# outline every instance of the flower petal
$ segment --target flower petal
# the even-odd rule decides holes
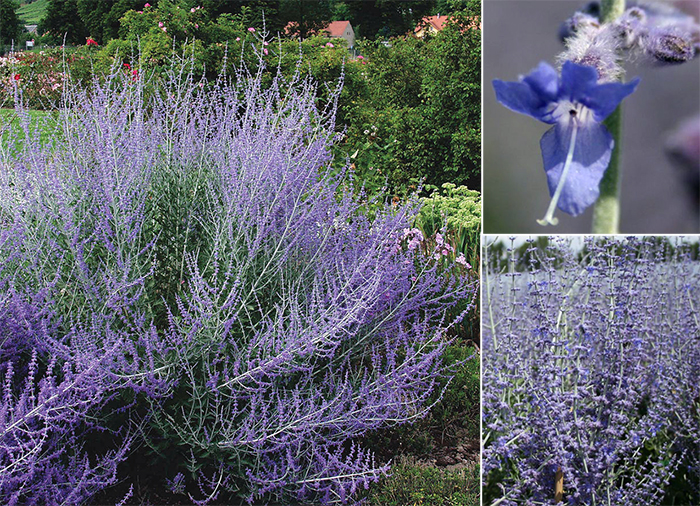
[[[592,67],[577,64],[567,60],[563,65],[561,73],[561,86],[559,92],[559,98],[561,98],[573,101],[578,101],[587,94],[590,89],[596,86],[598,76],[596,70]]]
[[[521,80],[530,86],[536,94],[540,96],[545,102],[556,102],[559,84],[558,81],[558,73],[552,66],[545,62],[540,62],[540,64]]]
[[[609,83],[596,86],[588,91],[585,96],[581,98],[581,102],[587,107],[593,110],[595,120],[599,122],[604,120],[611,114],[624,98],[634,92],[640,81],[638,77],[627,83]]]
[[[556,207],[563,211],[574,216],[581,214],[584,210],[595,202],[599,194],[599,184],[610,161],[614,140],[603,124],[594,123],[586,126],[579,126],[572,161]],[[559,124],[547,131],[543,136],[540,143],[550,194],[553,195],[558,185],[565,163],[574,127],[572,121],[567,127]]]
[[[530,85],[524,82],[506,82],[496,79],[493,84],[497,100],[506,107],[516,112],[528,115],[542,121],[544,111],[544,107],[548,102],[545,98],[536,93]]]

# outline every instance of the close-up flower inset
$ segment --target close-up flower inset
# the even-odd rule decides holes
[[[700,168],[700,145],[680,136],[679,128],[700,112],[700,24],[684,2],[639,2],[628,0],[604,0],[585,3],[574,0],[541,0],[533,1],[487,0],[484,4],[484,81],[490,84],[484,90],[483,108],[484,124],[484,233],[696,233],[700,225],[697,200]],[[547,131],[508,112],[506,108],[532,117],[555,127]],[[683,133],[695,130],[684,127]]]

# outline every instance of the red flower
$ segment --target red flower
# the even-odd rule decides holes
[[[91,38],[87,38],[86,45],[88,46],[92,45],[96,46],[100,46],[98,44],[95,40]]]
[[[124,63],[123,65],[125,68],[130,70],[131,68],[130,64],[128,63]]]
[[[14,76],[14,80],[17,81],[19,81],[21,77],[20,74],[15,74]]]

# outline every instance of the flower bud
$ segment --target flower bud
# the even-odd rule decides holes
[[[661,27],[657,28],[651,28],[642,41],[644,52],[660,63],[682,63],[691,60],[695,55],[695,46],[691,32],[678,29],[674,27]]]
[[[565,42],[570,37],[575,35],[579,31],[583,29],[594,28],[600,28],[600,23],[597,17],[581,12],[576,12],[573,16],[568,19],[560,26],[559,35],[560,41]]]
[[[640,37],[646,34],[647,30],[645,25],[647,21],[647,16],[644,10],[638,7],[632,7],[624,12],[613,24],[614,28],[617,32],[617,36],[619,40],[620,47],[623,49],[631,49],[636,45]]]

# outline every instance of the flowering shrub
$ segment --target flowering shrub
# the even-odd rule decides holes
[[[91,85],[93,78],[103,78],[109,74],[113,61],[97,51],[91,44],[76,48],[55,48],[37,52],[17,52],[5,57],[0,58],[0,105],[14,107],[17,97],[24,107],[42,110],[55,110],[61,106],[60,102],[66,87],[66,81],[78,82],[87,87]],[[122,58],[128,55],[122,54]]]
[[[157,396],[167,387],[165,375],[152,368],[154,356],[166,350],[145,312],[144,287],[152,268],[153,238],[144,234],[145,200],[156,144],[131,117],[138,97],[126,88],[121,94],[69,97],[71,108],[62,112],[63,139],[53,138],[54,144],[41,142],[29,128],[29,114],[19,108],[21,127],[4,133],[0,159],[1,226],[0,231],[0,327],[4,336],[0,348],[0,377],[4,386],[0,409],[0,496],[5,504],[79,504],[99,490],[117,481],[117,465],[125,459],[141,421],[127,416],[132,406],[125,399],[141,394]],[[116,115],[109,110],[111,106],[121,110]]]
[[[484,354],[483,423],[485,500],[500,504],[695,504],[699,501],[698,458],[700,451],[700,331],[697,302],[700,298],[700,267],[689,246],[678,243],[674,250],[661,240],[647,239],[603,240],[589,237],[583,241],[567,238],[552,240],[543,249],[530,240],[526,255],[518,256],[511,245],[504,270],[499,258],[490,257],[491,249],[486,249],[485,305],[490,308],[483,327]]]
[[[116,480],[117,465],[126,459],[138,433],[150,445],[153,468],[160,470],[160,485],[204,504],[226,494],[294,500],[344,501],[389,470],[353,441],[373,429],[409,422],[426,414],[436,382],[443,377],[441,358],[452,322],[444,316],[452,306],[473,299],[477,283],[458,276],[445,281],[432,258],[404,244],[404,235],[418,211],[418,205],[381,206],[370,220],[352,195],[342,190],[343,176],[330,167],[338,86],[326,103],[317,101],[315,83],[296,74],[288,80],[280,73],[263,88],[264,70],[244,71],[203,86],[185,71],[172,72],[154,93],[145,93],[145,83],[120,67],[102,84],[95,82],[90,91],[69,90],[59,123],[62,132],[50,144],[34,142],[25,119],[23,141],[11,142],[0,150],[2,258],[0,289],[4,335],[0,359],[5,386],[0,425],[0,497],[7,502],[76,504]]]

